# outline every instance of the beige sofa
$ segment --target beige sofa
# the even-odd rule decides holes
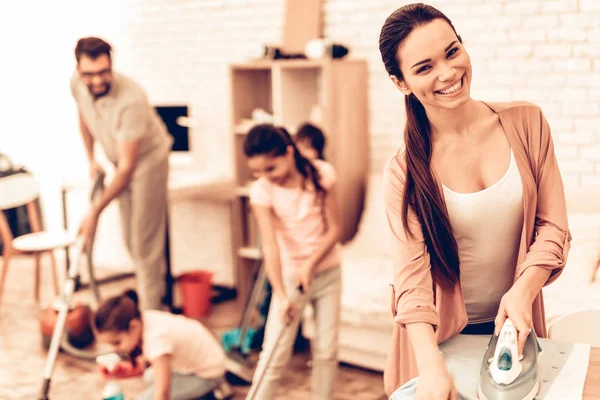
[[[393,268],[389,249],[390,240],[383,202],[382,177],[379,173],[369,177],[364,211],[360,222],[358,231],[353,240],[344,246],[342,275],[343,279],[342,308],[339,359],[343,362],[379,371],[383,370],[390,343],[393,322],[390,305]]]

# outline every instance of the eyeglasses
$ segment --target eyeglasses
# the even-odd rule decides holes
[[[102,78],[106,78],[109,77],[112,72],[112,68],[106,68],[99,71],[93,72],[95,71],[82,71],[80,72],[82,77],[83,78],[87,80],[91,80],[93,77],[98,76]]]

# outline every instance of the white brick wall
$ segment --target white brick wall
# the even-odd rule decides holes
[[[16,164],[27,166],[41,183],[41,188],[45,226],[51,230],[62,229],[62,209],[59,189],[62,179],[87,179],[87,161],[78,131],[77,111],[69,90],[69,81],[75,67],[73,51],[78,37],[96,35],[112,39],[125,50],[117,55],[120,65],[128,68],[131,53],[128,31],[128,6],[119,0],[106,0],[100,8],[95,0],[62,0],[58,6],[57,2],[0,2],[0,33],[3,57],[2,73],[5,78],[2,87],[2,129],[0,133],[0,152],[8,154]],[[83,212],[88,205],[84,201],[75,213]],[[47,44],[40,47],[40,40]]]
[[[580,0],[580,7],[582,11],[600,11],[600,3],[594,0]]]
[[[531,100],[541,105],[551,125],[561,169],[569,185],[600,185],[600,133],[600,0],[433,0],[429,3],[438,7],[451,18],[469,50],[474,68],[473,97],[490,100]],[[206,165],[225,170],[231,168],[230,145],[227,122],[229,100],[227,64],[241,60],[249,44],[265,42],[280,43],[284,12],[284,0],[129,0],[130,26],[128,41],[121,51],[132,52],[130,73],[142,82],[155,102],[189,102],[194,115],[203,125],[194,132],[193,144]],[[403,123],[403,98],[387,78],[378,52],[378,35],[385,18],[396,8],[409,2],[394,0],[324,0],[324,34],[350,47],[352,56],[367,59],[370,67],[369,84],[372,169],[377,170],[402,139]]]

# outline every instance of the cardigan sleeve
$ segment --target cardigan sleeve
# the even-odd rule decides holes
[[[523,262],[518,268],[517,276],[520,276],[528,267],[537,266],[552,271],[546,285],[558,278],[564,268],[570,246],[571,236],[568,226],[564,187],[556,158],[550,128],[548,123],[539,107],[530,107],[529,116],[526,128],[528,131],[530,160],[537,187],[537,198],[534,233],[534,240]]]
[[[401,325],[420,322],[431,324],[437,330],[440,320],[434,304],[433,281],[431,273],[430,257],[425,244],[420,223],[414,212],[410,207],[408,213],[408,223],[412,236],[405,232],[403,225],[402,207],[405,184],[405,173],[402,167],[400,159],[403,155],[396,155],[385,167],[383,177],[383,186],[386,216],[391,233],[391,252],[393,261],[394,277],[392,296],[392,310],[395,322]]]

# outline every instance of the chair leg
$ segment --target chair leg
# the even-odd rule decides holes
[[[48,253],[51,259],[52,276],[53,282],[53,286],[55,294],[57,297],[59,294],[59,288],[57,271],[56,264],[56,259],[53,251],[51,251]]]
[[[3,261],[2,270],[0,274],[0,303],[1,303],[5,280],[8,272],[9,261],[11,256],[7,253],[6,252],[3,256]]]
[[[35,272],[34,293],[34,297],[37,303],[40,299],[40,253],[36,253],[34,254],[35,262]]]

